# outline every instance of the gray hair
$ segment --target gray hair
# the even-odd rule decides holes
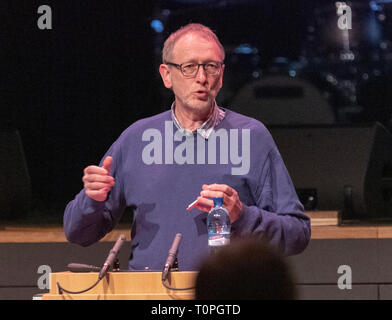
[[[182,27],[173,33],[166,39],[162,52],[162,62],[165,63],[169,62],[172,58],[173,47],[178,40],[183,36],[187,34],[192,32],[200,34],[207,39],[215,41],[220,49],[222,57],[222,62],[225,57],[225,51],[223,47],[215,33],[209,28],[201,24],[192,23]]]

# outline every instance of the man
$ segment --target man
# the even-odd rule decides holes
[[[232,238],[253,234],[266,239],[286,255],[300,253],[307,245],[310,238],[310,224],[296,195],[292,182],[270,134],[260,122],[216,105],[215,98],[222,86],[224,67],[224,50],[216,36],[209,28],[198,24],[190,24],[173,33],[166,41],[163,50],[163,61],[159,69],[164,85],[174,92],[175,100],[170,110],[149,118],[138,121],[125,130],[109,149],[101,162],[101,166],[88,166],[83,173],[84,189],[67,205],[64,216],[64,229],[68,241],[86,246],[96,242],[113,229],[127,206],[136,206],[131,232],[132,244],[132,254],[129,264],[129,270],[161,270],[174,237],[178,233],[183,234],[178,255],[179,270],[196,270],[208,247],[206,216],[213,204],[211,197],[223,197],[232,225]],[[196,207],[187,211],[187,206],[196,199]]]

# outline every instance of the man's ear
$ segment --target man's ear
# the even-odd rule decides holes
[[[166,64],[161,64],[159,67],[159,72],[161,76],[163,82],[166,88],[171,89],[172,87],[171,74],[169,68]]]
[[[221,68],[220,78],[219,82],[220,80],[220,88],[222,88],[223,82],[223,75],[225,67],[224,63]]]

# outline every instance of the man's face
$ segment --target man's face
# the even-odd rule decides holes
[[[218,93],[222,86],[224,64],[219,75],[213,76],[206,73],[201,65],[195,77],[189,78],[185,77],[177,67],[168,65],[160,65],[160,72],[166,88],[172,88],[175,94],[176,106],[198,114],[205,114],[209,112]],[[222,62],[221,52],[217,44],[213,40],[209,40],[197,33],[190,33],[180,38],[174,45],[170,63],[181,64],[190,62],[197,63],[205,63],[211,61]]]

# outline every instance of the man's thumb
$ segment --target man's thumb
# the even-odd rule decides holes
[[[113,159],[111,156],[107,156],[104,160],[103,165],[102,167],[107,170],[109,176],[110,174],[110,169]]]

